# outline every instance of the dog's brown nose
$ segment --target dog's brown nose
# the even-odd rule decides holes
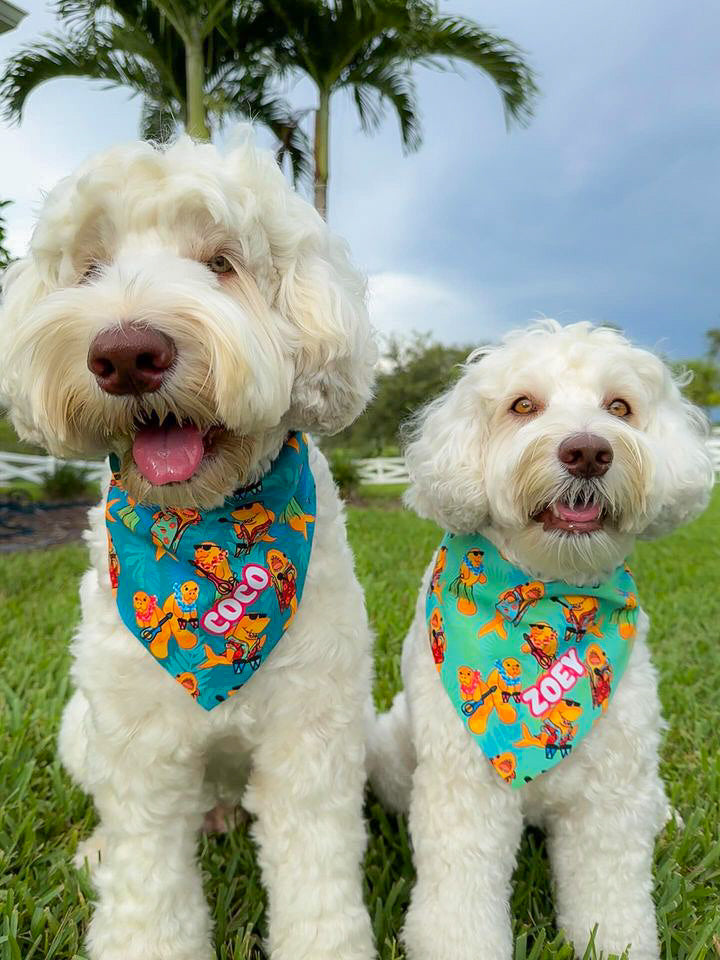
[[[155,391],[160,387],[176,356],[176,345],[168,336],[150,327],[130,326],[107,329],[98,334],[92,342],[87,356],[87,364],[103,391],[116,395],[135,394]]]
[[[558,458],[570,474],[574,476],[589,478],[602,476],[608,471],[613,459],[613,451],[608,441],[597,435],[586,433],[579,433],[568,437],[561,443],[558,449]]]

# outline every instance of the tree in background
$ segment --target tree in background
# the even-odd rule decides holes
[[[707,349],[707,356],[717,363],[720,363],[720,328],[712,328],[706,331]]]
[[[683,391],[690,400],[710,414],[713,408],[720,406],[720,328],[710,328],[705,334],[707,345],[706,354],[702,357],[676,364],[676,372],[682,375],[685,371],[691,371],[692,379],[684,386]]]
[[[282,73],[307,75],[317,89],[313,151],[315,207],[326,217],[329,173],[330,111],[332,94],[345,89],[355,102],[363,132],[370,133],[379,127],[388,104],[398,116],[403,147],[408,151],[418,150],[422,139],[412,67],[419,64],[445,70],[462,63],[479,69],[497,84],[508,121],[528,121],[537,89],[531,71],[516,45],[483,29],[470,18],[440,14],[436,2],[423,0],[265,0],[284,28],[272,39],[272,56]]]
[[[46,35],[9,58],[0,83],[0,107],[8,120],[20,121],[28,96],[43,83],[61,77],[78,77],[102,81],[107,86],[125,87],[142,96],[141,135],[149,139],[166,140],[179,124],[197,139],[208,139],[212,130],[229,119],[251,119],[268,127],[279,140],[279,160],[288,155],[295,177],[308,172],[309,141],[285,101],[270,89],[275,70],[266,50],[270,37],[277,34],[278,24],[272,29],[262,4],[253,0],[202,2],[187,0],[58,0],[54,8],[64,27],[61,33]]]
[[[459,376],[460,366],[474,347],[468,346],[447,346],[432,340],[429,335],[414,334],[410,339],[390,338],[380,364],[375,397],[364,414],[352,425],[328,441],[328,446],[347,449],[355,456],[377,456],[397,453],[400,426],[409,416],[448,387]]]
[[[332,93],[345,89],[352,95],[365,133],[378,128],[388,103],[398,116],[404,149],[417,150],[422,140],[412,67],[418,64],[444,70],[463,63],[479,69],[494,81],[500,92],[508,121],[528,121],[537,87],[519,49],[509,41],[488,32],[468,18],[440,14],[433,0],[196,0],[57,0],[55,8],[66,29],[23,48],[9,61],[0,83],[0,101],[8,118],[19,120],[29,93],[44,82],[59,77],[84,77],[131,89],[143,96],[142,134],[164,140],[179,122],[195,138],[208,139],[213,128],[229,117],[251,118],[270,127],[280,142],[279,155],[289,155],[296,176],[305,171],[309,141],[300,124],[305,112],[295,115],[272,90],[275,78],[302,74],[310,78],[317,91],[313,152],[314,199],[323,217],[327,214],[330,108]]]
[[[10,201],[0,201],[0,271],[4,270],[9,264],[11,260],[10,254],[5,245],[6,241],[5,222],[4,216],[1,211],[6,207],[10,205]]]

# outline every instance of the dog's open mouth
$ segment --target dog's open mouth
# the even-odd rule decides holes
[[[545,531],[560,531],[571,534],[589,534],[602,529],[604,524],[604,507],[600,501],[592,499],[584,503],[571,505],[567,502],[555,501],[534,515],[533,520],[542,523]]]
[[[132,456],[137,469],[148,482],[155,486],[185,482],[192,478],[204,460],[212,456],[217,442],[221,435],[227,432],[222,426],[211,426],[203,430],[193,423],[178,421],[173,414],[167,415],[161,423],[155,414],[138,422],[132,446]]]

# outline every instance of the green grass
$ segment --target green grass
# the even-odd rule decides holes
[[[83,958],[82,935],[89,915],[91,891],[87,877],[68,865],[77,840],[90,832],[95,816],[86,798],[70,784],[55,758],[55,739],[63,703],[67,696],[68,642],[78,615],[76,583],[87,562],[83,547],[64,547],[50,551],[0,556],[0,798],[4,798],[0,812],[0,960],[67,960]],[[720,956],[720,715],[716,704],[720,681],[720,596],[717,590],[720,568],[720,495],[716,494],[711,510],[698,522],[660,543],[640,545],[633,563],[643,601],[653,620],[651,640],[661,679],[661,694],[670,726],[663,750],[663,770],[672,802],[684,819],[685,827],[668,824],[657,843],[656,893],[664,959],[703,960]],[[439,535],[433,525],[382,504],[375,508],[349,509],[350,534],[377,639],[377,701],[386,706],[399,683],[399,654],[403,636],[412,616],[419,580]],[[203,839],[201,855],[207,893],[214,910],[220,960],[261,960],[265,918],[259,874],[246,826],[226,837]],[[368,804],[371,838],[366,860],[366,891],[382,960],[402,960],[397,939],[413,878],[405,820],[387,816],[371,798]],[[556,932],[542,834],[532,830],[524,840],[516,877],[514,904],[517,960],[570,960],[571,953]]]
[[[368,506],[374,504],[374,502],[388,502],[398,504],[408,484],[399,483],[389,484],[360,484],[358,491],[358,497],[362,499]]]
[[[11,483],[6,485],[0,485],[0,496],[7,496],[16,497],[21,500],[42,501],[45,496],[42,485],[30,481],[16,480]]]
[[[26,442],[20,440],[6,415],[0,410],[0,450],[8,452],[38,455],[45,455],[46,451],[41,447],[25,443]]]

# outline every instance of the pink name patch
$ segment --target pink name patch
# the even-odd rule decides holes
[[[563,654],[540,678],[536,683],[521,693],[521,699],[529,708],[534,717],[542,717],[551,707],[562,699],[565,694],[575,686],[580,678],[588,672],[578,656],[577,649],[573,647]]]
[[[270,584],[270,575],[265,568],[256,564],[248,564],[243,569],[240,582],[236,585],[231,595],[218,600],[201,618],[201,625],[206,631],[218,635],[224,635],[245,613],[247,609]]]

